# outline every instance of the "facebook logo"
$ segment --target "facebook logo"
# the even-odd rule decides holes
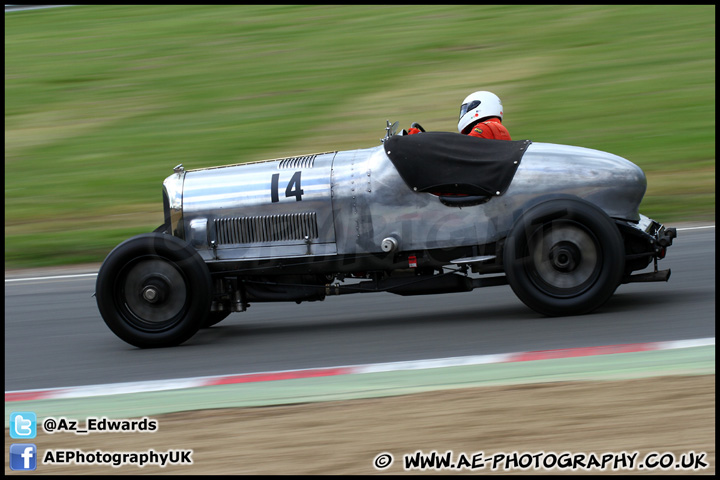
[[[32,444],[12,444],[10,448],[10,466],[11,470],[19,470],[23,471],[32,470],[36,470],[37,462],[37,452],[36,445]]]
[[[10,434],[11,438],[20,439],[31,439],[36,437],[36,415],[32,412],[13,412],[10,416]]]

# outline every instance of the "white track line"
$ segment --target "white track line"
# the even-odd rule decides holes
[[[54,276],[36,277],[32,277],[12,279],[5,279],[5,283],[23,282],[30,281],[43,281],[47,280],[70,279],[86,277],[94,277],[98,275],[98,273],[88,273],[86,274],[80,274],[64,275]]]
[[[693,230],[702,229],[715,228],[714,224],[710,226],[705,226],[691,227],[677,228],[677,231],[682,231]]]

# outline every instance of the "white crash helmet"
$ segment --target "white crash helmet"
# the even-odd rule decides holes
[[[500,98],[488,91],[477,91],[467,96],[462,103],[460,111],[458,126],[458,130],[461,134],[470,124],[488,117],[499,117],[502,121],[503,115],[503,107]]]

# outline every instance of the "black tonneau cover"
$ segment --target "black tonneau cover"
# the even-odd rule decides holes
[[[484,139],[450,132],[426,132],[412,135],[394,136],[384,142],[385,151],[403,179],[411,189],[420,192],[494,196],[503,194],[509,186],[523,155],[530,144],[530,140],[513,141]]]

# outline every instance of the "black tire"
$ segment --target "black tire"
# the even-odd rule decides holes
[[[107,257],[99,271],[96,286],[96,298],[99,310],[105,322],[114,333],[129,344],[142,348],[163,347],[179,345],[193,336],[206,321],[210,308],[212,296],[210,275],[207,266],[197,252],[185,242],[173,236],[159,233],[149,233],[130,238],[116,247]]]
[[[225,311],[217,311],[213,312],[209,312],[207,317],[201,328],[209,328],[215,325],[223,320],[229,316],[231,312]]]
[[[620,283],[624,272],[625,254],[623,240],[616,225],[604,211],[592,204],[580,199],[563,198],[545,201],[531,208],[518,219],[505,243],[503,257],[504,267],[509,284],[519,299],[536,312],[550,316],[582,315],[597,309],[610,298]]]

